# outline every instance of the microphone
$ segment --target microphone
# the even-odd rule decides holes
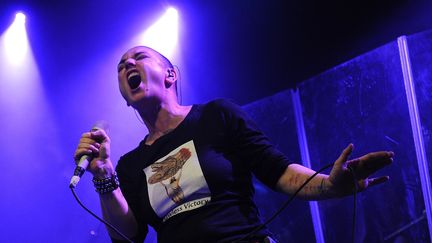
[[[71,179],[69,187],[71,188],[75,188],[78,183],[79,182],[81,177],[84,173],[89,164],[92,159],[92,156],[86,155],[82,155],[74,171],[74,174]],[[101,120],[96,122],[90,131],[93,132],[99,130],[103,130],[108,133],[108,123],[105,121]]]

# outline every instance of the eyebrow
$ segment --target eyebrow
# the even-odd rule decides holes
[[[148,55],[148,52],[144,51],[139,51],[135,53],[134,52],[133,57],[135,57],[141,54],[145,54]],[[119,65],[124,63],[127,59],[128,58],[122,58],[118,64]]]

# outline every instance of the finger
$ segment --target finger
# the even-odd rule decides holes
[[[394,157],[394,153],[391,151],[377,151],[379,152],[374,152],[368,153],[368,154],[361,157],[362,160],[377,160],[386,159],[390,159]]]
[[[74,155],[74,160],[77,164],[78,162],[82,156],[86,155],[90,155],[89,156],[93,154],[93,151],[89,149],[84,148],[81,148],[77,149]]]
[[[381,184],[389,180],[389,176],[381,176],[383,177],[372,178],[368,179],[368,187],[374,186],[380,184]]]
[[[351,154],[353,150],[353,144],[349,144],[343,151],[339,157],[336,161],[336,163],[341,164],[345,163]]]
[[[109,138],[105,131],[102,129],[98,129],[98,130],[90,132],[91,138],[102,143],[102,142],[106,142],[107,140],[109,143]]]
[[[91,138],[91,132],[86,132],[82,134],[81,137],[82,138]]]
[[[91,150],[93,152],[99,152],[100,144],[96,143],[92,144],[81,143],[78,145],[78,149],[82,149]]]
[[[357,158],[348,162],[348,166],[352,167],[353,169],[354,167],[357,172],[359,177],[364,178],[378,170],[392,163],[394,154],[393,152],[379,151],[381,152],[376,152],[370,153],[359,158]]]
[[[79,144],[91,144],[95,145],[99,143],[98,142],[91,138],[81,138],[79,142]]]
[[[369,154],[364,158],[360,158],[360,165],[366,170],[372,173],[386,166],[390,165],[393,161],[393,156],[391,153],[387,152],[377,152],[375,153]]]

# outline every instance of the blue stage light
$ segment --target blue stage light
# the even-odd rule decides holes
[[[177,45],[178,39],[178,11],[173,8],[168,8],[164,14],[151,26],[147,29],[141,37],[140,44],[151,47],[156,50],[160,52],[167,57],[171,59],[174,54],[174,51]]]
[[[11,64],[18,65],[22,63],[28,51],[28,45],[29,47],[27,36],[25,25],[25,21],[26,17],[22,12],[18,12],[15,16],[15,20],[2,36],[4,52],[6,56],[6,60]]]

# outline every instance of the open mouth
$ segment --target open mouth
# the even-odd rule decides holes
[[[128,75],[128,83],[131,89],[133,90],[139,87],[139,86],[141,82],[141,78],[138,72],[133,72]]]

